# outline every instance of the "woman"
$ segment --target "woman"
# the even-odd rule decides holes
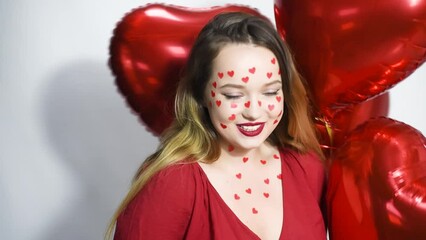
[[[325,228],[320,206],[324,183],[324,169],[319,157],[321,152],[309,114],[307,94],[301,79],[296,71],[290,52],[269,22],[258,17],[242,13],[224,13],[215,17],[202,29],[190,54],[183,79],[179,83],[175,104],[175,121],[162,137],[160,148],[143,163],[135,177],[132,187],[114,217],[111,229],[116,221],[115,239],[321,239],[325,239]]]

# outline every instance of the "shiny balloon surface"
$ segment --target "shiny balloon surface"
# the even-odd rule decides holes
[[[114,31],[110,46],[110,66],[116,78],[116,83],[120,91],[125,97],[129,105],[133,110],[154,134],[159,134],[172,123],[174,108],[173,104],[177,85],[181,76],[181,72],[193,43],[202,27],[214,16],[222,12],[239,11],[247,12],[256,15],[261,15],[255,10],[246,6],[229,5],[220,7],[202,8],[191,8],[159,4],[150,4],[131,11],[118,23]]]
[[[326,156],[331,156],[335,150],[339,148],[345,141],[346,136],[358,126],[369,120],[370,118],[383,116],[387,116],[389,109],[389,93],[386,93],[358,104],[349,106],[336,112],[332,117],[325,122],[324,118],[315,118],[316,127],[319,131],[321,136],[320,141],[323,149]]]
[[[363,101],[388,89],[408,76],[426,60],[426,0],[420,0],[355,0],[332,1],[324,0],[275,0],[275,14],[277,28],[281,35],[286,39],[294,53],[299,69],[311,87],[319,112],[327,117],[331,117],[340,109]]]
[[[345,144],[338,149],[333,161],[331,169],[327,196],[329,224],[330,228],[330,239],[343,239],[347,240],[366,239],[400,240],[413,239],[425,239],[426,233],[426,138],[415,129],[403,123],[386,118],[376,118],[368,121],[350,134]]]

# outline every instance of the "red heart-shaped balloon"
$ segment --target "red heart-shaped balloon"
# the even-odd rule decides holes
[[[328,213],[331,239],[393,239],[397,240],[414,239],[423,239],[426,235],[426,138],[417,130],[400,122],[385,118],[376,118],[368,121],[350,134],[346,142],[337,152],[331,168],[327,195]]]
[[[385,91],[408,76],[426,60],[426,1],[422,0],[411,1],[393,0],[346,0],[338,1],[316,0],[275,0],[275,10],[276,24],[279,32],[286,39],[294,53],[300,71],[309,84],[320,112],[326,116],[330,117],[339,109],[360,102]]]
[[[176,89],[180,76],[180,71],[185,63],[190,50],[201,28],[214,16],[222,12],[241,11],[261,16],[256,10],[245,6],[229,5],[220,7],[202,8],[190,8],[159,4],[152,4],[132,10],[116,25],[110,46],[110,66],[116,78],[116,84],[130,106],[154,134],[158,134],[171,124],[173,116],[173,106]]]
[[[316,126],[321,135],[321,144],[326,156],[331,156],[333,152],[341,146],[344,142],[346,137],[357,127],[372,118],[383,116],[387,116],[389,108],[389,94],[386,93],[352,106],[349,106],[335,113],[332,119],[328,123],[324,122],[324,119],[316,118]]]

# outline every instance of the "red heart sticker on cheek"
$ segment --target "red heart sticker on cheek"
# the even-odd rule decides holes
[[[304,0],[275,0],[275,11],[277,29],[290,45],[302,74],[312,89],[316,104],[325,115],[331,117],[335,110],[364,101],[385,91],[404,79],[423,63],[426,59],[426,1],[400,1],[378,0],[373,2],[369,0],[314,1]]]
[[[207,8],[190,8],[158,4],[150,4],[131,11],[116,25],[110,45],[110,67],[116,78],[116,84],[119,90],[125,97],[128,104],[154,134],[160,134],[165,128],[169,126],[173,118],[173,103],[180,72],[187,59],[188,55],[197,35],[203,26],[214,16],[220,13],[239,11],[261,16],[257,11],[248,7],[231,5]]]
[[[227,119],[231,121],[232,121],[236,119],[236,115],[234,114],[233,114]]]

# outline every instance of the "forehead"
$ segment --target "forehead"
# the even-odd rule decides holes
[[[278,64],[271,64],[271,60],[276,57],[270,50],[264,47],[256,45],[250,44],[226,44],[220,51],[218,55],[213,62],[213,70],[215,71],[232,70],[236,71],[245,69],[255,67],[259,69],[279,69]]]

